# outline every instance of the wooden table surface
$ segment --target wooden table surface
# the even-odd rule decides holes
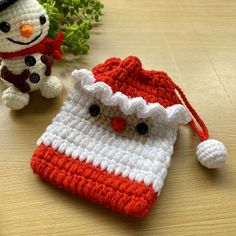
[[[66,236],[115,235],[132,236],[157,235],[236,235],[236,126],[236,0],[224,0],[142,0],[104,0],[105,7],[103,21],[92,30],[90,43],[91,47],[89,54],[71,62],[61,62],[56,65],[54,72],[62,78],[65,88],[62,96],[53,100],[45,100],[38,93],[32,94],[29,106],[20,112],[11,112],[1,104],[0,111],[0,236],[51,236],[55,235]],[[220,140],[226,144],[229,154],[228,162],[224,168],[217,170],[208,170],[200,166],[195,157],[195,149],[198,142],[197,138],[188,127],[181,127],[175,149],[175,153],[163,191],[156,205],[147,218],[143,219],[136,219],[123,216],[57,189],[39,180],[32,172],[29,165],[32,153],[35,148],[35,142],[59,110],[67,94],[72,88],[74,83],[70,76],[70,72],[75,68],[90,68],[112,56],[125,57],[129,55],[135,55],[139,56],[145,67],[150,69],[165,70],[182,88],[193,105],[202,116],[210,130],[211,137]]]

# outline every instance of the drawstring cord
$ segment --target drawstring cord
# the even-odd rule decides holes
[[[202,142],[208,139],[209,137],[208,129],[207,128],[205,124],[193,107],[191,105],[187,99],[183,91],[175,84],[175,88],[178,92],[185,105],[196,121],[196,122],[193,120],[189,123],[190,125],[199,137],[200,141]],[[198,124],[200,127],[201,129],[198,128],[197,125]],[[197,122],[197,124],[195,123]]]

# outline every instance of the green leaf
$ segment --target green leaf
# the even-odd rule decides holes
[[[93,24],[99,21],[102,14],[103,4],[98,0],[39,0],[44,7],[47,11],[50,19],[50,23],[49,36],[55,38],[58,32],[63,31],[65,34],[65,36],[63,44],[62,49],[64,53],[72,53],[75,55],[84,54],[88,52],[89,48],[87,41],[90,36],[89,32],[92,28]]]

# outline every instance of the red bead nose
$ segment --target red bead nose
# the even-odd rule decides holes
[[[120,133],[124,132],[127,127],[127,122],[124,118],[120,117],[114,117],[113,119],[112,117],[111,125],[114,131],[118,133]]]

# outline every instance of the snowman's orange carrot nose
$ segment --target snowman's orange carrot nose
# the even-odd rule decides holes
[[[34,27],[32,25],[28,24],[23,24],[25,25],[21,25],[20,30],[22,36],[26,38],[29,38],[33,35],[34,31]]]
[[[114,131],[118,133],[121,133],[125,131],[127,127],[127,122],[124,118],[120,117],[116,117],[112,118],[112,120],[111,125]]]

